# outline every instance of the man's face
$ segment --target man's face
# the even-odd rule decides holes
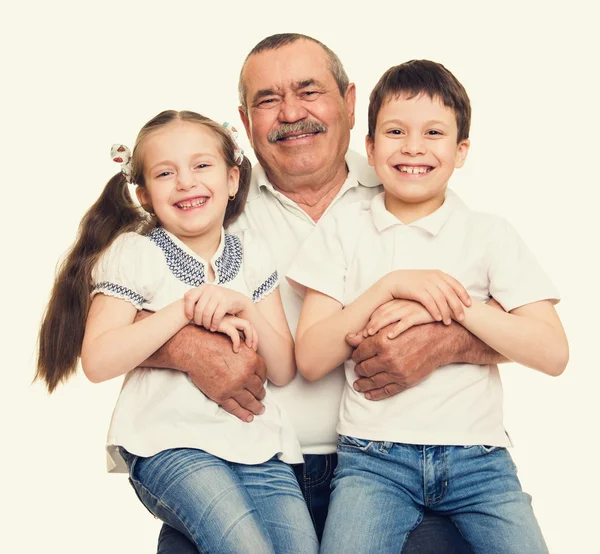
[[[246,89],[247,114],[240,107],[240,114],[253,148],[260,163],[270,175],[285,176],[309,176],[315,172],[330,169],[335,172],[339,164],[343,164],[354,122],[355,93],[353,84],[349,85],[343,98],[328,66],[326,54],[320,45],[306,40],[299,40],[280,49],[266,51],[252,56],[247,61],[242,76]]]

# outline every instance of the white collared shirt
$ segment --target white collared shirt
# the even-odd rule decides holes
[[[303,459],[300,446],[290,421],[274,399],[269,386],[264,400],[265,412],[250,423],[243,422],[225,411],[201,392],[184,372],[162,369],[137,368],[126,375],[112,418],[107,441],[108,469],[112,472],[126,472],[127,468],[118,450],[119,445],[136,455],[147,457],[167,449],[188,447],[201,449],[228,461],[250,464],[262,463],[275,455],[287,463],[301,463]],[[156,311],[182,298],[187,291],[206,282],[208,263],[172,234],[159,227],[144,236],[134,233],[125,233],[119,236],[101,256],[93,272],[94,294],[102,293],[129,301],[138,309]],[[278,273],[267,246],[255,233],[246,231],[234,234],[222,234],[219,248],[209,262],[215,274],[214,284],[236,290],[258,302],[278,286]]]
[[[508,222],[499,217],[472,211],[449,189],[444,204],[432,214],[406,226],[386,209],[383,192],[368,202],[360,202],[331,212],[308,239],[286,276],[301,293],[306,286],[336,299],[345,307],[387,273],[400,269],[439,269],[455,277],[466,289],[474,302],[483,301],[492,296],[508,311],[523,305],[542,300],[559,301],[558,293],[531,253]],[[503,427],[502,407],[502,388],[497,365],[451,364],[440,368],[418,385],[390,398],[376,402],[370,401],[351,387],[356,378],[352,359],[345,362],[346,384],[340,409],[338,433],[365,439],[415,444],[465,445],[479,444],[507,446],[511,443]]]
[[[269,181],[264,170],[259,164],[253,168],[253,176],[247,203],[243,213],[228,229],[235,230],[248,228],[258,232],[270,247],[280,275],[285,275],[305,240],[317,225],[297,204],[275,189]],[[271,387],[272,395],[289,416],[301,444],[303,454],[322,454],[334,452],[337,444],[336,427],[344,382],[343,371],[341,367],[318,382],[309,383],[298,373],[293,381],[284,387]],[[346,206],[362,200],[369,200],[382,190],[379,180],[365,158],[352,151],[347,151],[346,162],[349,172],[345,182],[323,217],[336,206]],[[280,290],[287,319],[294,337],[301,309],[303,299],[292,290],[286,280],[281,279]]]

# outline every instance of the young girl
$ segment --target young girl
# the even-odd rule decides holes
[[[137,367],[183,327],[191,323],[229,335],[237,352],[242,332],[246,343],[264,356],[269,380],[280,386],[290,382],[295,372],[293,341],[282,309],[276,268],[261,240],[247,231],[234,236],[223,231],[242,211],[250,182],[251,166],[236,143],[232,131],[194,112],[164,111],[140,130],[131,158],[126,147],[115,144],[112,154],[123,170],[113,177],[81,223],[79,237],[58,274],[40,333],[38,377],[45,380],[50,391],[74,372],[79,355],[87,378],[96,383],[126,374],[109,429],[107,445],[110,472],[127,472],[140,499],[154,515],[191,538],[201,552],[317,552],[318,546],[312,523],[290,463],[302,462],[300,447],[286,416],[266,394],[264,414],[245,424],[203,395],[183,372]],[[143,211],[131,199],[127,183],[133,183]],[[154,311],[153,315],[134,322],[139,309]]]
[[[450,517],[477,554],[535,554],[548,552],[527,496],[522,490],[512,461],[505,447],[511,445],[502,423],[502,391],[497,366],[453,364],[438,369],[417,386],[375,403],[351,387],[357,377],[346,335],[386,333],[380,340],[391,340],[413,325],[455,320],[507,358],[550,375],[558,375],[566,368],[569,345],[553,305],[559,295],[514,230],[501,218],[470,211],[446,185],[454,169],[463,165],[469,148],[470,103],[463,87],[442,65],[426,61],[412,61],[389,69],[372,92],[369,109],[368,156],[383,184],[385,191],[371,202],[338,209],[320,223],[290,270],[287,278],[307,289],[296,337],[296,359],[300,373],[315,381],[345,360],[347,383],[340,409],[338,465],[332,484],[332,496],[322,542],[322,552],[400,552],[409,532],[420,523],[425,508]],[[483,303],[492,296],[507,312]]]

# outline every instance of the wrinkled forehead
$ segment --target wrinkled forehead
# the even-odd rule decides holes
[[[335,85],[335,81],[329,67],[326,53],[320,45],[309,41],[300,40],[293,43],[277,49],[264,51],[250,56],[245,63],[241,77],[247,96],[246,100],[250,102],[258,90],[265,91],[270,90],[277,94],[306,86],[310,84],[318,84],[325,86]]]

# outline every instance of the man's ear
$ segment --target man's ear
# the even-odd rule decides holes
[[[238,109],[239,114],[245,128],[246,133],[251,146],[254,148],[251,133],[249,118],[245,110],[244,110],[242,106],[239,106]]]
[[[149,213],[153,213],[152,203],[146,187],[142,186],[137,186],[135,190],[136,196],[141,206]]]
[[[374,166],[374,142],[368,134],[365,138],[365,143],[368,160],[369,165]]]
[[[347,87],[345,92],[344,97],[349,124],[350,129],[353,129],[355,122],[355,115],[356,93],[356,88],[354,83],[349,83]]]
[[[456,156],[455,161],[455,168],[461,168],[464,164],[466,160],[469,151],[470,145],[470,139],[465,139],[458,144]]]

